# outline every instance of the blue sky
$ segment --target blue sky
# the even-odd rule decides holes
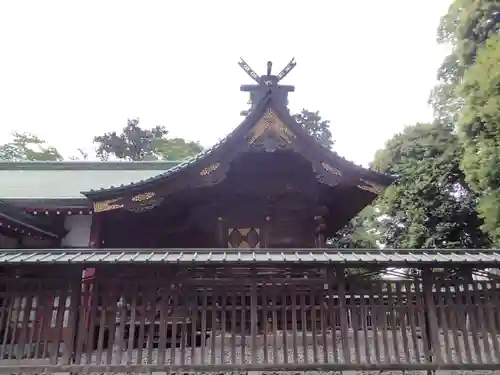
[[[297,86],[290,98],[292,112],[305,108],[318,111],[330,121],[338,153],[360,164],[368,164],[377,148],[406,125],[430,120],[432,114],[427,102],[439,65],[446,53],[446,48],[435,43],[437,23],[450,4],[450,0],[407,0],[309,1],[255,0],[251,2],[214,0],[154,1],[103,0],[95,1],[16,0],[0,2],[0,114],[3,123],[0,129],[0,143],[7,142],[12,131],[28,131],[38,135],[57,147],[67,156],[76,155],[76,148],[92,149],[92,137],[125,126],[127,118],[139,118],[143,126],[165,125],[173,136],[181,136],[210,146],[240,123],[239,111],[246,108],[247,95],[239,92],[239,84],[252,83],[237,65],[240,55],[259,73],[264,73],[267,60],[272,60],[277,71],[295,56],[298,65],[283,82]]]

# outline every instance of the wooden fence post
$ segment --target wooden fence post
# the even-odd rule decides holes
[[[431,268],[425,268],[422,270],[423,288],[423,294],[425,306],[425,322],[428,342],[432,363],[442,364],[443,362],[439,337],[440,333],[439,327],[437,321],[437,313],[433,291],[434,279]]]

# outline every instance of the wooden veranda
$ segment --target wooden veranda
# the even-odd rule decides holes
[[[500,252],[468,252],[469,259],[459,253],[422,253],[429,258],[427,262],[400,253],[359,251],[344,254],[344,261],[337,261],[338,251],[324,250],[280,250],[283,260],[279,261],[265,250],[236,254],[239,260],[232,260],[226,250],[190,251],[162,253],[157,249],[150,251],[122,252],[101,250],[98,260],[89,251],[86,261],[81,261],[85,251],[40,254],[35,252],[2,253],[0,263],[3,267],[0,282],[0,373],[32,373],[49,372],[99,373],[190,372],[272,371],[463,370],[497,370],[500,366],[500,282],[491,270],[499,265]],[[94,278],[81,279],[86,268],[94,268]],[[377,261],[365,261],[366,253]]]

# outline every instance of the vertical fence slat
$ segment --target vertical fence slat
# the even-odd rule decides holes
[[[171,306],[171,320],[170,324],[171,328],[170,357],[170,364],[176,364],[176,359],[177,337],[177,326],[178,304],[178,295],[177,291],[172,291]],[[205,296],[205,304],[206,300],[207,296]],[[206,325],[205,327],[205,333],[206,331]]]
[[[351,362],[351,355],[349,345],[349,334],[348,311],[346,301],[346,285],[344,275],[344,269],[342,268],[337,269],[338,293],[339,306],[340,324],[341,336],[343,357],[343,361],[348,364],[352,363]]]
[[[289,327],[288,323],[287,304],[288,289],[283,287],[283,290],[279,297],[280,304],[282,316],[282,333],[283,341],[284,359],[284,363],[287,364],[289,363],[288,342],[288,337],[287,332]]]
[[[293,357],[293,363],[299,363],[297,336],[298,329],[297,328],[297,304],[296,306],[297,296],[295,290],[296,289],[292,289],[291,294],[292,304],[291,302],[292,316],[292,335]]]
[[[278,317],[277,294],[277,290],[276,285],[277,284],[273,283],[270,289],[271,304],[272,312],[272,319],[273,341],[273,363],[276,364],[278,363],[278,332],[277,334],[278,328]]]
[[[207,300],[208,296],[207,295],[207,291],[204,292],[206,293],[202,293],[202,302],[201,325],[201,346],[200,350],[201,354],[201,364],[206,364],[206,358],[205,360],[206,351],[207,329],[207,311],[208,307]],[[173,340],[173,331],[172,333],[172,342]]]
[[[417,319],[418,325],[424,354],[425,358],[425,363],[432,363],[431,350],[431,341],[428,335],[428,327],[426,316],[426,302],[424,294],[425,294],[425,288],[422,282],[415,282],[415,295],[416,301]]]
[[[210,325],[211,329],[210,352],[211,353],[210,360],[210,364],[215,365],[216,363],[216,337],[217,315],[217,299],[218,297],[217,292],[217,288],[212,288],[211,301],[211,323]]]
[[[312,346],[313,354],[312,363],[319,363],[318,350],[317,343],[318,343],[317,320],[317,291],[316,291],[310,295],[310,302],[309,304],[311,308],[310,313],[311,324],[312,338]]]
[[[491,335],[491,340],[493,349],[492,353],[491,360],[494,361],[500,362],[500,346],[498,342],[498,337],[499,333],[497,323],[495,317],[495,308],[497,304],[495,302],[495,289],[489,290],[487,282],[482,282],[482,286],[481,289],[483,290],[485,307],[486,312],[485,312],[487,324],[487,329]],[[496,285],[496,283],[493,284]]]
[[[405,362],[409,363],[413,362],[409,351],[408,330],[407,326],[408,308],[410,302],[408,299],[408,295],[406,292],[406,299],[403,295],[402,288],[402,284],[398,281],[395,285],[395,294],[397,302],[398,310],[397,315],[399,319],[400,323],[400,329],[402,341],[404,357]]]
[[[435,303],[433,289],[438,286],[434,282],[434,276],[431,270],[424,269],[423,274],[423,297],[425,305],[425,313],[427,317],[425,324],[429,326],[426,332],[430,332],[427,336],[427,340],[429,340],[431,350],[429,354],[432,356],[432,361],[439,364],[443,364],[442,355],[442,349],[439,337],[440,337],[440,331],[437,320],[437,311]]]
[[[305,295],[302,291],[299,296],[300,306],[300,315],[301,327],[302,343],[301,347],[302,347],[303,360],[302,360],[306,365],[309,361],[308,360],[308,351],[306,325],[307,325],[306,310],[306,306]]]
[[[457,305],[456,295],[456,291],[453,289],[453,285],[447,280],[444,284],[444,292],[443,292],[447,307],[446,311],[449,318],[449,326],[451,330],[452,336],[453,345],[455,350],[456,356],[455,362],[458,361],[458,363],[464,363],[463,352],[462,348],[460,344],[459,335],[459,321],[460,317]],[[450,352],[449,360],[452,361],[455,359],[453,357]]]
[[[236,344],[237,320],[237,316],[238,294],[236,289],[232,290],[231,309],[231,353],[232,363],[237,364],[237,348]]]
[[[368,323],[369,312],[366,306],[366,298],[370,293],[372,291],[367,291],[364,286],[361,286],[360,292],[360,312],[362,321],[361,322],[363,333],[364,363],[371,363],[370,345],[370,341],[368,331],[368,327],[369,321]]]
[[[328,363],[329,345],[328,346],[327,330],[328,324],[327,326],[328,316],[326,304],[325,291],[325,288],[328,293],[328,285],[324,284],[322,292],[319,299],[320,309],[320,314],[321,324],[320,328],[322,336],[323,352],[323,363]],[[327,292],[326,296],[328,296]]]
[[[451,363],[453,362],[452,351],[452,347],[450,342],[448,322],[448,315],[447,311],[449,307],[447,305],[445,296],[442,290],[444,286],[441,282],[435,282],[435,292],[436,302],[435,306],[439,313],[440,322],[440,326],[444,339],[444,348],[445,356],[446,362]]]
[[[191,364],[197,364],[196,357],[196,345],[197,341],[198,313],[199,313],[198,308],[199,299],[198,298],[198,290],[194,287],[193,294],[193,298],[194,304],[190,306],[191,326]],[[202,339],[201,334],[200,336],[200,342]]]

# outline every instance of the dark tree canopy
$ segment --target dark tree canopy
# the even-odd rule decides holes
[[[476,211],[476,196],[469,187],[460,166],[463,149],[452,128],[441,124],[419,124],[405,128],[402,133],[398,134],[388,141],[385,148],[377,152],[372,167],[379,171],[397,176],[397,182],[389,187],[377,204],[380,216],[377,225],[382,243],[391,248],[481,248],[490,246],[489,238],[480,229],[482,222]]]
[[[295,120],[313,137],[324,146],[330,149],[335,144],[332,138],[332,134],[330,130],[330,120],[323,120],[318,111],[314,112],[304,109],[299,113],[294,115]]]
[[[328,241],[330,247],[337,248],[377,249],[379,247],[378,240],[378,235],[373,224],[377,216],[376,211],[373,206],[368,206],[354,218],[350,220],[346,226],[336,233],[336,235]]]
[[[13,134],[13,140],[0,146],[0,160],[13,161],[61,161],[63,158],[56,148],[49,145],[46,142],[35,135],[28,133],[16,133]]]
[[[102,160],[107,160],[111,155],[119,159],[135,161],[152,160],[182,160],[195,155],[202,150],[202,146],[195,142],[188,142],[180,138],[175,138],[171,139],[167,138],[168,131],[160,125],[150,129],[144,129],[140,127],[138,119],[128,120],[127,125],[120,134],[113,132],[107,133],[101,136],[94,137],[94,143],[98,143],[97,154]]]
[[[444,61],[438,72],[439,83],[433,91],[431,101],[434,108],[436,121],[454,127],[464,151],[461,156],[461,164],[466,180],[477,195],[480,215],[484,220],[483,230],[491,236],[496,245],[500,245],[500,194],[499,190],[500,148],[500,65],[500,2],[492,0],[454,0],[447,13],[442,19],[438,32],[438,42],[451,45],[451,53]]]

